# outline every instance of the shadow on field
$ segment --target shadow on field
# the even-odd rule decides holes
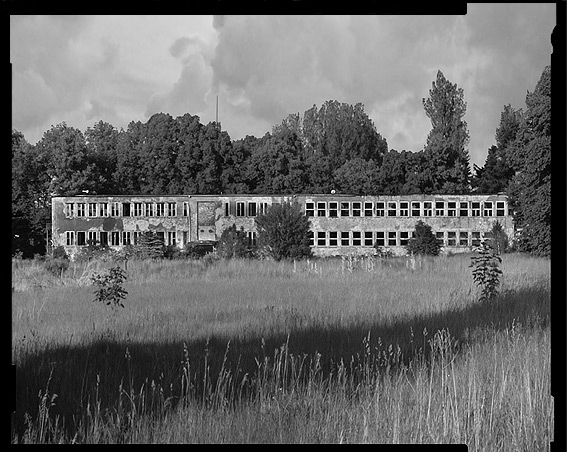
[[[37,354],[28,356],[18,367],[16,392],[17,408],[12,424],[13,432],[21,435],[25,428],[25,412],[35,421],[48,409],[49,417],[63,419],[70,433],[77,427],[74,423],[87,417],[87,411],[91,414],[116,414],[121,407],[127,408],[133,403],[144,403],[146,412],[154,412],[176,403],[188,385],[195,398],[204,393],[205,365],[209,368],[206,380],[213,390],[223,362],[226,357],[225,370],[230,370],[234,387],[243,387],[242,378],[248,373],[247,381],[253,381],[259,366],[268,357],[273,364],[274,351],[287,343],[287,355],[299,357],[305,354],[304,363],[307,375],[315,353],[321,353],[319,374],[324,378],[342,360],[352,371],[365,356],[384,353],[390,344],[400,347],[402,362],[406,364],[417,355],[427,358],[430,347],[429,342],[437,331],[446,328],[457,342],[457,347],[482,339],[484,330],[503,330],[515,321],[523,326],[548,325],[550,291],[542,286],[503,293],[491,303],[470,305],[463,309],[454,309],[432,314],[395,319],[387,323],[357,323],[349,326],[308,324],[308,319],[289,333],[276,334],[269,337],[256,337],[232,340],[227,349],[227,340],[216,337],[185,343],[178,341],[163,343],[146,343],[117,340],[108,332],[87,346],[63,346],[45,349]],[[52,394],[58,394],[53,406],[49,404]],[[42,406],[41,398],[47,390],[48,394]]]

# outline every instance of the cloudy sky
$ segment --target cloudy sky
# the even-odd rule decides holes
[[[355,104],[360,101],[391,149],[415,151],[422,150],[431,125],[423,110],[422,98],[427,97],[438,70],[464,90],[470,136],[469,150],[472,162],[483,166],[505,103],[523,109],[527,90],[533,90],[545,66],[550,63],[552,50],[550,38],[555,22],[555,4],[469,4],[467,16],[51,16],[10,16],[10,55],[12,66],[12,127],[21,131],[29,142],[36,143],[47,129],[63,121],[83,132],[100,120],[125,129],[130,121],[146,121],[153,113],[166,112],[175,117],[186,113],[197,114],[205,124],[215,119],[215,98],[219,95],[219,119],[233,140],[249,135],[262,136],[290,113],[300,113],[329,99]]]

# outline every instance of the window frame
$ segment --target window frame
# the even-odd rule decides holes
[[[422,203],[419,201],[411,201],[410,204],[411,212],[410,212],[412,217],[420,217],[422,216],[421,211],[422,213]],[[417,204],[417,209],[416,207]]]

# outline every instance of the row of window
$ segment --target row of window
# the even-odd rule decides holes
[[[314,232],[310,232],[310,245],[319,247],[354,246],[402,246],[407,245],[409,239],[414,235],[414,231],[318,231]],[[443,246],[479,246],[481,242],[481,232],[477,231],[439,231],[435,233],[438,239],[443,241]],[[482,233],[483,238],[490,238],[491,236],[489,232]]]
[[[141,232],[137,231],[65,231],[65,242],[67,246],[87,246],[89,243],[96,244],[116,246],[125,245],[134,245],[138,243]],[[167,245],[175,245],[177,242],[177,231],[156,231],[159,238]],[[188,235],[188,231],[181,231],[183,238],[183,243],[187,243]]]
[[[96,244],[116,246],[133,245],[138,244],[141,231],[65,231],[65,242],[67,246],[85,246],[89,244]],[[189,242],[189,235],[188,231],[155,231],[165,245],[177,245],[177,232],[182,239],[182,247]],[[255,231],[247,231],[248,246],[257,246],[257,236]]]
[[[390,217],[430,217],[434,216],[463,217],[494,217],[506,216],[505,201],[500,201],[495,202],[489,201],[482,202],[470,201],[459,202],[427,201],[349,202],[323,201],[321,202],[305,202],[305,215],[312,217],[359,217],[363,216]],[[178,213],[177,202],[172,202],[101,202],[97,203],[65,203],[65,216],[72,217],[176,217]],[[269,204],[265,202],[240,202],[225,203],[225,216],[252,217],[265,213]],[[182,215],[185,217],[189,216],[189,203],[184,201]]]
[[[123,202],[111,202],[109,203],[104,202],[100,203],[65,203],[65,215],[68,217],[122,217],[177,217],[177,202],[161,202],[157,203],[141,202],[135,202],[131,203]],[[189,216],[189,202],[183,202],[183,217]]]
[[[369,217],[373,216],[380,217],[412,216],[419,217],[446,216],[453,217],[457,216],[466,217],[470,216],[475,217],[483,216],[488,217],[494,216],[494,210],[497,216],[505,216],[505,201],[499,201],[495,203],[491,201],[480,202],[472,201],[457,202],[433,201],[399,201],[377,202],[346,202],[325,201],[321,202],[305,202],[305,212],[306,216],[331,217],[357,217],[364,216]]]
[[[246,217],[244,216],[253,217],[265,214],[270,203],[264,202],[248,202],[240,201],[231,203],[227,202],[224,205],[225,212],[225,216],[229,216],[232,215],[238,217]]]

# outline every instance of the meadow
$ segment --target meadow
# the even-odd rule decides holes
[[[17,366],[17,411],[12,417],[12,443],[169,443],[173,442],[258,443],[466,443],[470,450],[549,450],[554,433],[553,400],[550,394],[550,261],[517,254],[505,254],[502,263],[503,278],[498,297],[489,303],[479,303],[469,266],[470,254],[423,259],[412,269],[403,258],[346,261],[337,259],[291,262],[235,260],[128,261],[125,308],[114,310],[94,300],[88,275],[111,263],[74,263],[59,277],[47,273],[38,261],[12,261],[12,360]]]

